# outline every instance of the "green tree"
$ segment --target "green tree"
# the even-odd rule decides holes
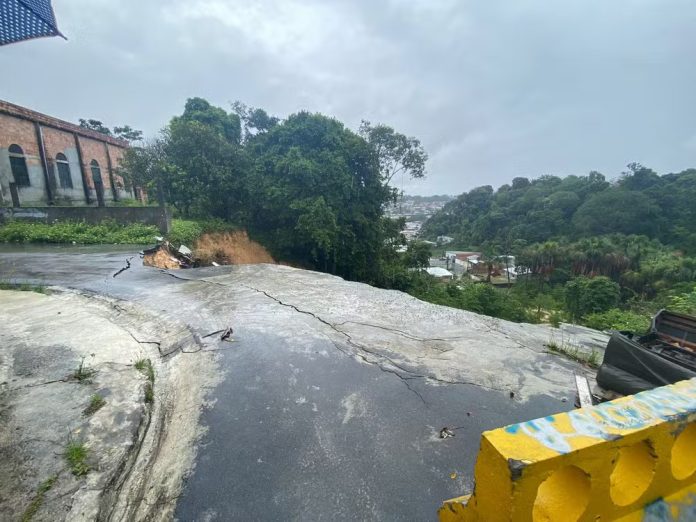
[[[164,184],[168,200],[185,217],[212,217],[244,223],[248,216],[249,204],[247,176],[250,172],[250,162],[245,150],[241,145],[241,123],[237,114],[230,114],[200,98],[192,98],[187,101],[182,115],[173,118],[164,133],[164,147],[170,168]]]
[[[250,203],[251,214],[249,220],[250,229],[268,245],[276,256],[302,265],[335,273],[349,279],[375,281],[379,279],[380,257],[385,239],[381,221],[384,205],[393,199],[393,192],[382,181],[376,156],[367,142],[335,120],[321,115],[302,112],[291,116],[267,131],[253,136],[247,145],[255,163]]]
[[[430,247],[427,243],[420,241],[414,241],[409,244],[405,253],[404,254],[405,263],[407,267],[420,269],[429,267],[430,261]]]
[[[598,235],[611,233],[655,235],[658,230],[658,219],[659,209],[646,194],[640,192],[615,189],[609,189],[593,196],[579,207],[573,218],[574,228],[582,235]]]
[[[114,127],[112,131],[99,120],[93,119],[85,119],[79,118],[79,125],[84,128],[104,134],[108,136],[112,136],[116,138],[125,140],[131,142],[141,141],[143,137],[142,131],[133,129],[128,124],[121,127]]]
[[[111,130],[107,127],[100,121],[95,119],[84,119],[80,118],[79,123],[80,127],[95,131],[106,135],[111,136],[112,134]]]
[[[380,172],[385,183],[389,184],[396,174],[403,173],[411,178],[422,178],[426,175],[425,166],[428,156],[419,140],[413,137],[408,137],[383,124],[372,125],[369,121],[363,120],[358,133],[371,145],[379,162]]]
[[[113,135],[118,138],[125,140],[132,143],[133,142],[141,141],[143,139],[143,135],[142,131],[133,129],[128,125],[120,127],[113,127]]]
[[[565,286],[565,299],[567,311],[573,319],[577,321],[587,314],[603,312],[615,307],[619,303],[620,292],[619,285],[608,278],[603,276],[591,278],[581,276],[568,281]]]

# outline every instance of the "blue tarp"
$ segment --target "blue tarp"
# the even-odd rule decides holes
[[[28,39],[51,36],[63,36],[58,29],[50,0],[0,0],[0,46]]]

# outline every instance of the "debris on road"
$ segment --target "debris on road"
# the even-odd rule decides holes
[[[221,336],[219,340],[224,341],[229,340],[233,332],[233,329],[230,327],[228,327]]]
[[[125,262],[126,262],[126,265],[122,268],[113,274],[113,278],[117,277],[118,275],[132,267],[131,266],[130,260],[134,257],[132,255],[131,257],[127,258]]]
[[[603,361],[597,375],[597,382],[602,389],[626,395],[632,394],[696,377],[696,317],[663,310],[654,315],[649,331],[644,335],[639,336],[631,332],[614,332],[607,345]]]
[[[202,336],[202,338],[206,338],[214,336],[221,333],[220,340],[223,341],[229,340],[230,342],[234,341],[230,338],[233,332],[232,326],[227,328],[214,331]]]
[[[577,398],[576,405],[582,408],[589,407],[593,405],[593,399],[588,381],[586,377],[576,374],[574,375],[576,384]]]
[[[171,269],[190,268],[194,266],[194,262],[190,254],[184,254],[181,249],[175,250],[168,241],[164,241],[154,247],[143,251],[143,265],[153,267],[164,269]],[[191,252],[189,249],[182,245],[185,251]]]
[[[440,438],[444,439],[455,436],[455,434],[453,430],[447,427],[444,427],[440,430],[439,434]]]

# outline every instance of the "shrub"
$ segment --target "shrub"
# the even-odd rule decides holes
[[[629,311],[620,310],[615,308],[607,311],[589,314],[584,317],[582,321],[584,325],[597,330],[612,330],[629,331],[639,333],[647,332],[650,322],[650,318],[644,315]]]
[[[673,311],[692,315],[696,315],[696,287],[694,287],[692,291],[684,294],[672,296],[669,302],[669,309]]]
[[[16,221],[10,221],[0,227],[0,242],[9,242],[64,243],[93,244],[151,244],[158,233],[157,227],[137,223],[125,225],[120,225],[112,221],[105,221],[99,224],[89,224],[82,222],[67,221],[49,224],[43,223],[32,223]]]
[[[565,297],[566,307],[572,318],[577,320],[588,314],[603,312],[613,308],[618,304],[620,296],[620,286],[607,277],[603,276],[589,278],[584,277],[577,277],[567,282],[565,286]]]
[[[435,282],[430,276],[425,275],[412,279],[413,285],[408,291],[411,295],[428,302],[463,309],[477,313],[511,321],[520,322],[534,320],[527,312],[523,305],[516,296],[506,291],[498,289],[489,284],[461,282],[445,285]]]
[[[193,220],[173,219],[171,230],[167,237],[168,241],[177,248],[183,244],[190,248],[194,248],[196,243],[201,236],[205,233],[230,232],[236,229],[234,225],[218,219],[198,220]]]

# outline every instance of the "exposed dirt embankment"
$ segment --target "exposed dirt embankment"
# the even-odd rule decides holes
[[[188,268],[206,266],[256,264],[275,264],[274,259],[262,245],[250,239],[245,231],[235,231],[233,232],[224,232],[206,233],[197,241],[192,252],[183,244],[178,251],[175,246],[166,241],[153,248],[144,251],[143,265],[164,269]]]
[[[224,265],[252,264],[267,263],[273,264],[275,261],[264,247],[258,243],[250,239],[245,231],[236,231],[221,233],[206,233],[197,241],[194,251],[194,258],[202,265],[210,265],[214,262]]]

